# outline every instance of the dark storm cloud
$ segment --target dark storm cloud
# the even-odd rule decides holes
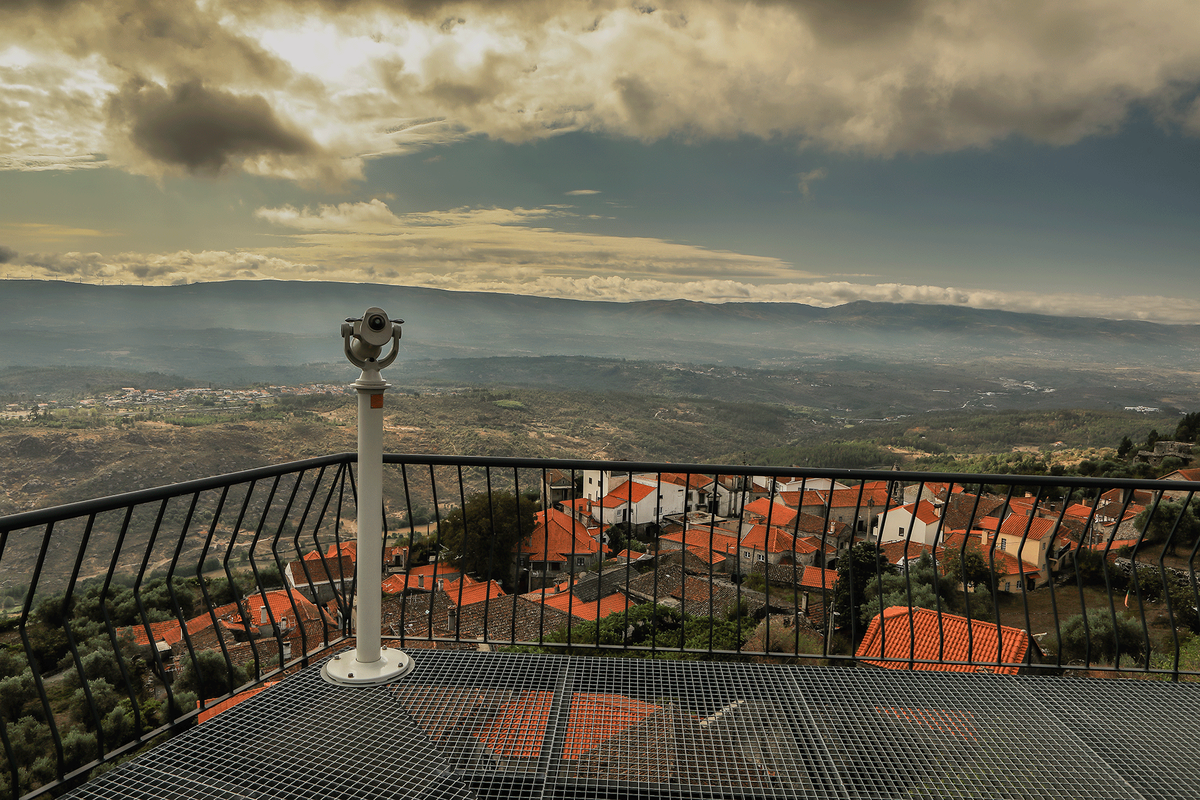
[[[0,245],[0,264],[5,264],[13,262],[17,258],[18,254],[16,251],[6,246]]]
[[[759,5],[777,5],[790,8],[807,21],[817,37],[828,41],[845,43],[881,37],[908,30],[919,21],[927,4],[925,0],[759,0]]]
[[[166,89],[154,84],[130,82],[109,102],[112,116],[128,127],[131,140],[143,153],[162,163],[186,168],[190,172],[217,173],[236,157],[308,155],[320,150],[314,142],[282,123],[264,98],[257,95],[244,96],[209,88],[195,80]]]

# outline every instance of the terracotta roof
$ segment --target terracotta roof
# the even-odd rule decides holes
[[[739,542],[740,547],[752,549],[774,554],[778,553],[805,552],[796,547],[796,539],[789,533],[773,526],[769,529],[764,525],[755,525]]]
[[[146,627],[140,624],[126,628],[131,634],[135,643],[142,646],[147,645],[152,641],[163,641],[172,646],[183,640],[183,630],[178,620],[149,623],[150,635],[148,639]],[[189,637],[213,625],[213,620],[209,614],[205,613],[187,621],[187,630]]]
[[[903,559],[915,560],[924,554],[932,551],[929,545],[920,542],[899,540],[893,540],[880,546],[880,549],[889,563],[898,565]],[[949,535],[946,538],[946,547],[954,547]],[[961,537],[957,543],[961,546]],[[965,536],[960,532],[959,537]]]
[[[692,490],[703,491],[714,481],[711,477],[698,474],[676,473],[662,473],[660,477],[663,483],[669,483],[682,486]]]
[[[711,531],[707,528],[692,528],[685,531],[662,535],[660,539],[676,542],[689,547],[698,547],[715,550],[719,552],[732,552],[737,546],[737,537],[722,531],[715,530]]]
[[[915,518],[926,525],[936,525],[940,518],[934,505],[926,500],[922,500],[915,504],[912,503],[889,510],[888,515],[889,520],[898,518],[905,519],[912,519],[915,510]]]
[[[813,566],[805,566],[802,575],[799,576],[799,585],[809,588],[829,590],[833,588],[837,580],[837,571]]]
[[[572,697],[562,755],[562,759],[575,760],[582,754],[660,710],[659,706],[616,694],[575,693]]]
[[[856,657],[876,666],[903,670],[911,668],[909,663],[871,660],[881,658],[909,659],[938,661],[989,662],[998,661],[1013,666],[987,667],[964,664],[931,663],[910,665],[912,669],[940,671],[1017,673],[1021,664],[1028,663],[1030,639],[1029,633],[1018,629],[921,608],[894,605],[873,618],[856,653]]]
[[[1003,576],[1008,575],[1015,575],[1036,574],[1040,571],[1036,565],[1026,564],[1022,565],[1016,558],[1006,552],[998,550],[990,551],[994,558],[994,565],[998,573]],[[984,557],[986,563],[989,556],[985,552]]]
[[[561,512],[550,510],[544,515],[544,521],[537,525],[531,534],[518,548],[518,553],[529,555],[529,560],[541,562],[566,561],[569,557],[579,555],[590,555],[600,552],[601,546],[593,537],[598,529],[588,529],[580,522]]]
[[[650,486],[634,481],[625,481],[613,489],[601,499],[600,506],[607,508],[615,508],[630,502],[634,503],[638,502],[656,491],[655,486]]]
[[[474,732],[481,743],[502,759],[512,759],[516,758],[533,759],[539,756],[546,727],[549,721],[554,692],[550,691],[531,691],[525,693],[517,699],[500,706],[489,723]]]
[[[293,585],[300,586],[308,586],[310,577],[313,584],[320,584],[332,581],[336,582],[344,580],[348,583],[354,581],[355,571],[355,559],[346,555],[336,559],[296,561],[287,564]]]
[[[724,563],[727,558],[727,556],[704,547],[694,546],[688,546],[686,551],[705,562],[714,566]]]
[[[1162,477],[1163,480],[1174,480],[1200,482],[1200,468],[1186,468],[1177,470]]]
[[[618,593],[609,595],[594,602],[584,601],[572,593],[564,592],[546,596],[543,601],[541,591],[534,591],[521,596],[534,602],[543,602],[547,607],[556,609],[579,619],[594,621],[605,617],[614,612],[624,611],[630,604],[627,597]]]
[[[1019,537],[1026,537],[1027,541],[1039,541],[1056,531],[1056,520],[1036,517],[1011,516],[1001,524],[998,534]]]
[[[277,622],[284,618],[293,619],[298,611],[301,620],[318,620],[321,615],[316,606],[300,593],[290,590],[277,590],[264,594],[252,594],[244,600],[248,619],[252,625],[261,624],[261,610],[265,604],[269,605],[270,616]]]
[[[279,681],[273,681],[242,692],[200,713],[197,718],[197,723],[201,724],[229,709],[275,685]]]
[[[779,503],[774,503],[764,497],[747,504],[743,509],[747,512],[761,518],[765,521],[769,519],[771,525],[786,526],[796,518],[798,512],[794,509]]]
[[[456,587],[452,593],[447,590],[447,594],[452,604],[464,607],[479,603],[490,601],[506,594],[499,583],[493,580],[489,580],[485,583],[479,582],[463,586],[460,599],[459,591]]]
[[[1076,503],[1066,507],[1064,514],[1064,518],[1075,518],[1086,522],[1093,514],[1093,508],[1084,504]]]

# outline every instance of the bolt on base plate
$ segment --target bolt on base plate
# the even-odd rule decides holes
[[[379,661],[367,663],[359,662],[352,651],[334,656],[322,666],[321,675],[327,683],[345,686],[376,686],[389,683],[411,672],[415,665],[411,657],[400,650],[381,648]]]

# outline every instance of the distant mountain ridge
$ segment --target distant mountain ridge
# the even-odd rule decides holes
[[[751,366],[778,366],[840,356],[921,362],[1027,359],[1043,364],[1178,367],[1200,363],[1200,327],[927,305],[859,301],[829,308],[773,303],[710,304],[684,300],[657,300],[623,303],[381,285],[316,282],[239,281],[171,286],[105,286],[10,279],[0,283],[0,366],[81,365],[164,372],[210,381],[274,380],[281,367],[342,364],[339,322],[375,304],[405,321],[402,359],[569,355]]]

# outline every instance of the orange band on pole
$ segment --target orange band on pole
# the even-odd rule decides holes
[[[370,408],[375,409],[382,409],[384,405],[384,394],[373,394],[370,398]]]

